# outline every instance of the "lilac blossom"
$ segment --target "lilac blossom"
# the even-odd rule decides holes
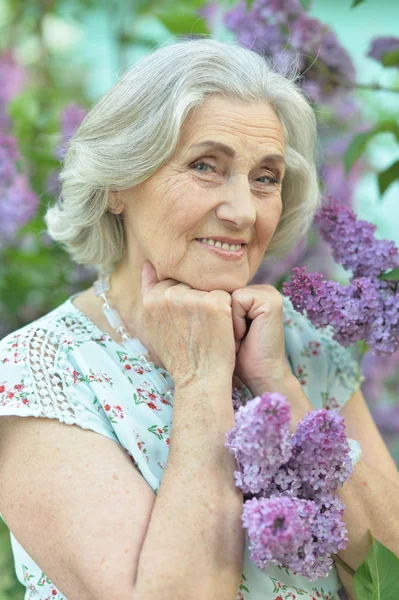
[[[73,136],[85,117],[86,109],[73,102],[64,107],[61,116],[61,126],[60,130],[61,138],[59,145],[56,150],[55,155],[60,161],[64,158],[66,150],[66,146],[72,136]]]
[[[0,133],[0,210],[2,217],[0,224],[0,249],[14,242],[17,231],[31,219],[35,215],[39,205],[39,201],[36,195],[32,190],[27,176],[23,173],[18,172],[16,163],[20,160],[20,154],[17,147],[17,141],[12,135],[4,135]]]
[[[332,138],[328,137],[323,140],[323,148],[324,160],[319,170],[319,178],[322,183],[324,195],[333,197],[345,204],[350,204],[354,195],[355,189],[360,177],[370,168],[364,157],[357,161],[348,174],[346,174],[342,158],[352,140],[355,133],[361,133],[369,129],[369,123],[362,122],[354,125],[352,120],[356,117],[350,109],[344,111],[345,105],[343,101],[340,105],[336,102],[336,114],[341,121],[343,117],[346,120],[351,119],[352,123],[350,131],[340,131],[338,137]],[[318,129],[323,129],[320,124]],[[344,110],[343,114],[340,109]]]
[[[235,457],[238,470],[234,472],[236,485],[243,490],[245,501],[243,507],[242,522],[248,533],[251,560],[262,570],[271,564],[281,565],[312,580],[326,576],[333,566],[331,555],[346,547],[347,531],[343,519],[344,506],[336,492],[353,472],[343,418],[334,412],[323,409],[311,411],[299,423],[294,434],[289,434],[290,407],[286,398],[276,393],[266,393],[261,397],[255,397],[242,406],[233,391],[233,403],[235,407],[235,428],[227,433],[225,445]]]
[[[342,46],[333,31],[326,25],[306,14],[299,0],[255,0],[248,10],[246,0],[242,0],[232,9],[224,14],[224,25],[235,34],[240,44],[261,53],[266,57],[272,57],[277,66],[287,67],[295,59],[303,74],[302,87],[313,102],[330,101],[348,93],[342,90],[342,85],[350,87],[355,78],[355,69],[349,54]]]
[[[359,340],[365,340],[376,354],[395,352],[399,347],[399,297],[397,281],[387,281],[377,278],[382,274],[399,266],[399,252],[393,241],[377,240],[374,236],[375,226],[365,221],[357,220],[355,213],[348,207],[331,198],[329,205],[323,207],[315,219],[324,240],[330,244],[334,259],[346,269],[352,269],[353,274],[348,287],[334,281],[324,280],[320,273],[306,273],[306,267],[294,267],[292,280],[282,283],[283,294],[289,296],[295,309],[306,315],[316,327],[332,327],[334,331],[333,338],[345,347]]]
[[[310,70],[306,72],[305,85],[305,90],[313,102],[318,103],[328,100],[338,92],[342,95],[341,85],[347,85],[354,82],[356,74],[354,65],[348,52],[343,48],[334,32],[324,23],[304,13],[292,25],[290,44],[300,51],[307,59],[303,67]]]
[[[16,61],[13,51],[11,49],[7,49],[0,57],[0,79],[1,83],[0,90],[0,131],[6,131],[10,129],[11,125],[11,120],[7,113],[7,106],[12,99],[23,91],[28,79],[28,76],[25,67],[24,67]]]
[[[364,355],[362,362],[362,371],[365,377],[362,387],[362,391],[372,409],[381,403],[384,396],[384,387],[386,386],[387,390],[392,390],[394,397],[397,398],[396,390],[399,389],[399,351],[389,355],[377,356],[370,351]]]
[[[271,478],[277,471],[279,467],[289,459],[291,451],[289,426],[290,418],[290,411],[289,404],[284,397],[275,393],[258,396],[237,410],[235,418],[235,428],[226,434],[226,446],[236,459],[238,469],[234,473],[236,484],[246,493],[257,493],[263,488],[267,487]]]
[[[374,235],[377,226],[364,220],[358,220],[353,210],[330,196],[329,203],[322,207],[314,220],[324,240],[329,243],[332,249],[334,259],[346,269],[353,271],[353,277],[369,277],[378,276],[389,270],[399,266],[399,252],[393,241],[377,240]]]
[[[245,502],[243,506],[242,522],[248,533],[250,556],[254,563],[261,569],[265,568],[270,564],[281,564],[300,571],[303,560],[312,550],[311,530],[319,508],[314,502],[285,497],[277,498],[253,498]]]
[[[399,51],[399,38],[392,36],[385,36],[377,37],[372,40],[367,56],[371,57],[380,62],[382,62],[385,54],[390,52]],[[399,57],[397,61],[394,66],[399,66]]]
[[[57,147],[54,152],[54,157],[61,161],[65,158],[68,143],[72,136],[73,136],[85,117],[86,109],[73,102],[64,107],[60,119],[60,140]],[[61,192],[61,183],[59,180],[59,169],[55,169],[48,176],[45,187],[47,192],[57,197]]]
[[[349,454],[350,450],[345,431],[344,419],[336,412],[323,409],[308,412],[297,426],[296,431],[291,442],[293,446],[293,454],[287,465],[296,471],[302,483],[302,488],[298,491],[304,499],[315,499],[320,490],[324,493],[331,494],[341,487],[354,471]]]

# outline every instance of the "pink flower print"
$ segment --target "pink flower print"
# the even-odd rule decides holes
[[[23,387],[24,386],[20,383],[16,383],[18,384],[15,384],[14,389],[18,391],[22,391],[21,390]]]
[[[11,399],[13,399],[15,395],[13,392],[9,391],[6,395],[6,398]]]
[[[148,402],[147,405],[147,406],[153,410],[157,410],[157,406],[152,402]]]
[[[124,367],[124,369],[129,370],[133,369],[132,368],[130,364],[125,364]]]
[[[26,398],[25,397],[22,401],[23,404],[27,405],[29,404],[29,400]]]
[[[335,397],[328,397],[327,401],[325,403],[325,409],[328,410],[339,410],[340,406],[338,402]]]
[[[3,393],[5,391],[5,387],[4,385],[0,385],[0,393]]]
[[[109,404],[105,404],[104,406],[104,410],[107,411],[108,411],[112,408],[111,407]]]
[[[171,445],[170,444],[170,438],[166,438],[166,440],[165,441],[167,446]]]
[[[134,368],[135,372],[141,375],[144,374],[144,369],[141,367],[136,365]]]
[[[310,340],[308,343],[306,348],[303,348],[302,353],[301,351],[302,356],[309,357],[311,358],[313,356],[319,355],[320,342],[316,340]]]

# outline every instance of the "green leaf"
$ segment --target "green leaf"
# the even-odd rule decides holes
[[[395,181],[399,179],[399,160],[391,165],[385,170],[378,174],[378,182],[381,196],[391,184]]]
[[[312,0],[299,0],[301,5],[306,12],[310,8]]]
[[[202,18],[199,16],[195,6],[193,6],[178,4],[173,11],[169,10],[166,10],[166,5],[155,7],[152,12],[153,15],[157,17],[170,32],[177,35],[192,34],[204,34],[209,35],[209,31],[206,24],[206,19]]]
[[[399,124],[394,120],[389,120],[387,121],[383,121],[373,128],[357,135],[353,138],[346,151],[343,159],[346,175],[348,174],[354,164],[361,156],[364,152],[370,140],[378,134],[385,132],[392,132],[396,137],[399,143]]]
[[[358,5],[364,2],[366,0],[353,0],[353,2],[350,8],[354,8]]]
[[[379,279],[389,281],[399,281],[399,267],[398,267],[394,269],[377,277]]]
[[[355,593],[358,599],[377,600],[396,600],[398,588],[399,559],[394,553],[374,538],[370,530],[369,531],[372,541],[372,545],[365,560],[361,564],[355,573],[353,581]]]
[[[388,67],[392,66],[397,67],[399,67],[399,48],[394,50],[384,53],[381,62],[384,66]]]

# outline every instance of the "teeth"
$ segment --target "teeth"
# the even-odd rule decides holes
[[[209,245],[213,246],[229,251],[236,251],[240,249],[242,245],[240,244],[231,245],[227,243],[213,240],[214,239],[210,239],[202,238],[204,239],[200,239],[200,241]]]

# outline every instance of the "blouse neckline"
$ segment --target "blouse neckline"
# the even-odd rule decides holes
[[[73,304],[72,300],[82,293],[80,292],[76,292],[69,297],[64,303],[64,306],[68,311],[79,315],[80,319],[89,325],[89,329],[94,333],[93,339],[98,339],[105,338],[107,341],[115,346],[132,358],[137,359],[139,354],[134,355],[130,354],[129,350],[122,344],[116,341],[106,332],[100,329],[89,317]],[[152,370],[156,369],[170,377],[169,373],[166,369],[157,366],[151,361],[147,359],[148,364],[151,366]],[[136,339],[142,343],[137,337]]]

